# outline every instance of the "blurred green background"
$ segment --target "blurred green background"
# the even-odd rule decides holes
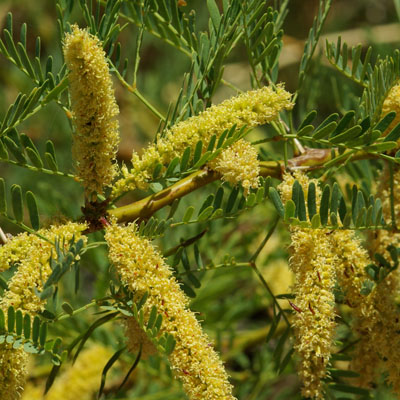
[[[272,300],[249,268],[232,267],[205,273],[191,308],[199,313],[206,329],[215,340],[225,360],[240,400],[299,399],[299,387],[294,366],[290,363],[280,377],[275,371],[273,350],[279,337],[266,344],[265,339],[272,316]],[[389,54],[400,44],[400,28],[393,3],[389,0],[335,0],[323,32],[322,45],[315,57],[309,78],[295,108],[295,119],[299,122],[306,112],[314,108],[319,111],[318,117],[321,121],[332,112],[342,112],[356,105],[356,97],[362,93],[332,68],[325,59],[323,49],[324,37],[334,38],[340,35],[351,45],[363,43],[365,51],[368,45],[373,45],[373,56]],[[199,246],[205,262],[222,263],[227,255],[239,261],[248,259],[261,241],[271,223],[272,205],[264,204],[241,216],[237,221],[213,221]],[[182,84],[183,75],[190,66],[190,60],[181,53],[145,32],[138,78],[138,86],[143,94],[165,113],[170,103],[175,101]],[[78,218],[83,204],[83,190],[78,183],[66,178],[42,175],[0,162],[0,175],[8,184],[17,183],[35,193],[44,224],[63,218]],[[13,12],[15,32],[26,21],[28,30],[28,48],[33,54],[36,35],[42,38],[42,58],[53,55],[55,70],[62,64],[61,47],[54,1],[1,0],[0,5],[0,28],[3,29],[7,12]],[[120,108],[121,144],[118,155],[119,161],[128,163],[133,149],[139,150],[155,137],[159,122],[138,99],[127,91],[115,80],[116,97]],[[285,44],[281,57],[280,81],[285,82],[287,91],[295,91],[297,83],[297,73],[305,39],[318,7],[318,0],[296,1],[289,2],[289,14],[284,25]],[[42,153],[47,139],[54,141],[61,171],[72,172],[70,122],[61,108],[51,104],[19,128],[31,138]],[[292,280],[287,264],[288,235],[279,227],[260,256],[260,269],[275,294],[287,293]],[[105,250],[99,249],[88,254],[84,261],[83,284],[86,290],[77,297],[65,290],[65,296],[75,306],[83,305],[92,295],[98,297],[105,294],[111,276]],[[147,399],[179,399],[184,398],[177,385],[171,389],[168,381],[159,379],[157,360],[144,365],[122,398]],[[0,120],[20,91],[27,92],[33,87],[31,81],[0,55]],[[225,68],[224,78],[244,90],[250,89],[249,69],[244,48],[238,45]],[[164,251],[199,233],[207,227],[190,225],[172,229],[157,243]],[[205,29],[208,19],[208,12],[203,0],[188,0],[184,10],[196,9],[199,30]],[[124,55],[133,55],[137,27],[129,26],[122,34],[120,39]],[[216,188],[217,184],[186,197],[182,204],[198,205]],[[107,331],[97,334],[97,338],[114,346],[123,341],[121,330],[108,335]],[[235,94],[234,90],[222,85],[214,97],[214,104]],[[88,324],[78,320],[65,326],[72,336]],[[15,228],[0,217],[0,225],[7,233],[16,234]],[[70,20],[84,26],[77,4]],[[380,388],[374,395],[376,399],[391,399],[385,390]],[[138,194],[125,197],[125,202],[132,201]],[[287,307],[287,300],[281,300],[282,307]],[[95,234],[95,239],[101,239],[101,234]],[[266,146],[265,151],[274,150]]]

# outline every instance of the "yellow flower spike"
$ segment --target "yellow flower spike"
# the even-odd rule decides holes
[[[48,393],[43,400],[91,400],[99,388],[101,380],[101,375],[104,367],[114,353],[110,349],[100,345],[94,345],[81,353],[74,364],[62,374],[58,377]]]
[[[246,195],[250,188],[257,188],[259,185],[258,177],[260,168],[256,149],[248,142],[242,139],[241,139],[223,151],[218,157],[209,164],[212,169],[222,174],[222,179],[234,185],[241,183]]]
[[[169,357],[172,369],[181,381],[189,398],[193,400],[225,400],[234,399],[231,386],[221,361],[212,346],[209,339],[203,332],[200,325],[195,316],[188,308],[188,300],[161,255],[157,252],[148,239],[139,237],[136,226],[132,224],[122,228],[114,223],[107,227],[105,238],[108,243],[110,259],[115,266],[122,281],[135,296],[140,297],[147,291],[148,297],[143,307],[145,324],[154,305],[162,316],[163,320],[159,335],[167,333],[172,335],[176,342],[175,348]]]
[[[337,270],[338,281],[345,295],[346,303],[350,308],[354,318],[353,328],[359,339],[350,365],[350,369],[358,372],[360,376],[357,379],[359,386],[368,387],[374,381],[377,374],[377,367],[380,363],[380,358],[378,349],[380,345],[379,337],[380,333],[376,331],[376,324],[379,320],[379,314],[374,304],[376,293],[374,292],[364,296],[361,291],[364,283],[369,277],[366,272],[365,267],[372,262],[367,251],[362,247],[360,241],[351,230],[337,230],[331,234],[331,239],[339,262]]]
[[[117,170],[115,161],[119,138],[119,125],[116,117],[119,111],[115,98],[110,74],[106,59],[106,55],[98,38],[89,34],[86,30],[79,29],[77,25],[73,25],[71,33],[66,34],[63,48],[65,60],[69,71],[69,78],[71,101],[76,132],[73,136],[73,155],[75,159],[78,176],[83,182],[87,198],[97,193],[102,194],[105,187],[110,186]]]
[[[380,359],[380,365],[387,373],[387,381],[392,387],[395,394],[400,395],[400,369],[399,365],[400,355],[400,339],[398,333],[400,329],[400,320],[398,314],[397,302],[400,285],[400,270],[396,269],[388,274],[383,281],[379,282],[372,292],[368,297],[368,303],[372,306],[373,312],[360,316],[357,328],[361,337],[361,342],[357,345],[355,355],[353,359],[353,369],[363,375],[360,383],[367,386],[374,382]],[[400,247],[400,234],[384,230],[371,233],[369,243],[370,254],[381,253],[387,260],[391,260],[390,254],[386,247],[391,246]],[[383,217],[387,221],[391,221],[389,174],[386,169],[379,179],[381,183],[378,192],[382,202]],[[394,185],[394,208],[397,225],[400,220],[400,170],[396,168],[393,175]],[[376,355],[373,360],[364,353],[362,346],[367,342],[371,352]],[[374,368],[365,365],[374,361]]]
[[[14,263],[18,263],[18,268],[8,283],[8,287],[0,301],[0,307],[7,317],[7,310],[11,306],[34,315],[43,310],[45,305],[45,300],[41,300],[35,293],[34,288],[41,290],[43,284],[51,273],[49,259],[52,253],[53,245],[35,235],[29,235],[24,233],[13,238],[5,245],[0,248],[0,264],[2,270],[6,270]],[[28,355],[21,349],[13,349],[11,344],[1,344],[0,349],[0,400],[14,400],[19,399],[24,385]],[[69,223],[65,225],[55,226],[48,229],[43,229],[37,232],[53,242],[58,238],[64,236],[66,244],[73,236],[78,240],[82,231],[86,229],[86,224]]]
[[[0,396],[1,400],[19,400],[24,387],[27,370],[26,366],[28,361],[28,354],[21,350],[20,349],[16,350],[12,348],[12,344],[3,344],[0,348]]]
[[[327,377],[327,369],[331,354],[335,325],[335,311],[333,290],[336,278],[335,271],[337,260],[328,233],[327,229],[317,229],[301,228],[293,226],[290,230],[291,234],[291,251],[290,266],[296,276],[293,291],[295,298],[291,304],[296,312],[293,323],[296,341],[294,347],[300,358],[298,366],[298,371],[302,384],[302,395],[307,398],[324,399],[323,379]],[[296,172],[294,176],[285,173],[282,183],[279,187],[283,201],[286,202],[291,199],[292,187],[296,178],[302,187],[306,198],[310,180],[302,173]],[[318,207],[320,199],[320,190],[316,184],[317,202]]]
[[[280,85],[274,90],[270,87],[264,87],[260,89],[246,92],[209,108],[201,113],[175,125],[162,136],[158,137],[156,143],[151,145],[146,149],[141,157],[134,152],[132,156],[132,169],[125,168],[122,170],[124,177],[116,183],[113,189],[113,196],[117,196],[122,193],[137,188],[146,189],[147,185],[146,180],[150,178],[155,167],[158,163],[167,164],[176,157],[180,157],[188,146],[192,148],[202,139],[204,152],[214,134],[219,138],[224,131],[236,125],[238,129],[246,126],[250,128],[264,124],[277,119],[280,111],[292,108],[291,95]]]

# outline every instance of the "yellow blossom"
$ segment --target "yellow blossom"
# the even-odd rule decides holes
[[[43,400],[89,400],[93,399],[93,395],[97,392],[100,386],[102,372],[106,364],[114,353],[110,349],[100,345],[95,345],[82,352],[75,363],[61,375],[56,380],[54,384]]]
[[[116,183],[113,189],[114,196],[136,188],[147,188],[146,180],[150,178],[156,165],[160,163],[164,165],[183,154],[184,150],[188,147],[194,148],[197,142],[202,140],[204,152],[207,148],[209,143],[214,134],[218,138],[226,129],[230,129],[235,125],[239,128],[246,126],[250,128],[276,120],[280,111],[293,108],[293,104],[290,99],[291,95],[279,85],[275,91],[270,87],[264,87],[260,89],[246,92],[209,108],[201,113],[175,125],[162,136],[158,136],[156,143],[151,145],[146,149],[141,158],[135,151],[132,156],[133,169],[129,170],[126,166],[122,170],[124,177]]]
[[[52,243],[57,239],[64,237],[66,247],[74,235],[76,241],[81,237],[81,232],[86,229],[86,224],[68,223],[64,225],[54,226],[48,229],[44,229],[37,231],[40,235],[46,237],[49,241],[44,240],[34,234],[28,235],[24,233],[10,240],[4,247],[7,247],[8,252],[0,253],[6,258],[1,260],[4,269],[6,269],[11,265],[10,261],[18,262],[6,256],[11,253],[13,253],[20,256],[18,269],[8,283],[8,289],[4,294],[0,301],[0,305],[5,311],[11,305],[26,312],[37,313],[43,310],[45,302],[37,297],[34,291],[35,288],[40,290],[43,282],[45,282],[51,272],[49,261],[52,251],[54,255],[54,247]]]
[[[12,345],[8,344],[3,344],[0,348],[0,396],[1,400],[18,400],[23,390],[27,371],[26,367],[28,360],[28,354],[21,350],[20,349],[16,350],[12,348]]]
[[[248,192],[250,188],[257,188],[259,185],[258,177],[260,168],[256,149],[248,142],[242,139],[240,139],[221,153],[218,157],[209,164],[212,169],[222,174],[222,179],[234,185],[241,183],[246,193]]]
[[[382,116],[392,111],[396,111],[396,116],[395,118],[385,132],[390,132],[390,130],[394,128],[400,121],[400,83],[397,83],[390,89],[388,94],[384,101],[382,108]]]
[[[164,260],[152,245],[148,239],[139,237],[136,226],[132,223],[126,227],[121,227],[113,224],[107,228],[105,237],[110,249],[110,258],[117,269],[122,282],[136,296],[140,297],[147,291],[148,298],[143,307],[145,322],[149,316],[151,308],[155,305],[159,313],[163,316],[163,320],[160,331],[160,335],[167,333],[172,335],[176,342],[175,348],[169,357],[172,369],[181,381],[190,399],[202,400],[233,399],[232,389],[222,363],[213,348],[208,337],[203,333],[200,325],[195,316],[188,308],[188,300]]]
[[[382,281],[378,283],[368,297],[368,304],[371,304],[372,311],[360,316],[357,327],[361,340],[357,345],[352,363],[353,367],[361,376],[360,383],[366,386],[373,383],[379,367],[387,372],[387,380],[396,394],[400,396],[400,339],[398,333],[400,329],[400,323],[396,301],[400,288],[400,270],[396,269],[388,274]],[[400,234],[384,230],[379,230],[370,234],[368,245],[371,254],[381,253],[387,260],[391,260],[390,254],[386,247],[391,246],[400,247]],[[389,177],[388,170],[381,174],[378,192],[382,202],[383,217],[387,221],[391,220]],[[393,176],[394,184],[394,208],[396,220],[400,221],[400,170],[396,169]],[[372,355],[365,354],[364,345],[368,348]]]
[[[43,400],[43,393],[44,391],[42,387],[36,386],[29,382],[28,382],[25,387],[21,400]]]
[[[110,186],[116,173],[116,166],[115,161],[117,148],[119,141],[119,126],[116,116],[120,113],[116,103],[110,75],[105,53],[98,38],[89,34],[86,30],[79,29],[77,25],[72,25],[72,33],[66,33],[63,47],[65,60],[68,68],[72,110],[76,127],[76,132],[73,137],[73,155],[76,161],[78,176],[82,179],[86,195],[91,196],[94,192],[102,194],[105,186]]]
[[[18,264],[18,268],[8,283],[8,287],[0,301],[0,307],[6,315],[10,306],[34,315],[43,310],[45,305],[45,300],[41,300],[34,292],[35,287],[39,291],[51,272],[49,261],[54,246],[50,242],[46,241],[35,235],[29,235],[24,233],[10,240],[6,245],[0,248],[0,264],[2,270],[8,269],[13,263]],[[11,344],[6,343],[0,346],[0,399],[5,400],[19,399],[23,386],[26,374],[27,353],[20,349],[13,349]],[[87,227],[83,224],[70,223],[41,230],[37,232],[53,242],[61,236],[65,238],[66,245],[73,236],[78,239],[82,231]]]
[[[322,381],[327,375],[326,367],[328,366],[331,354],[335,325],[334,295],[333,290],[335,283],[335,268],[337,263],[327,229],[318,229],[300,228],[295,226],[290,228],[291,234],[291,251],[290,266],[296,276],[293,291],[295,298],[292,305],[296,311],[293,322],[296,340],[294,347],[300,358],[298,369],[299,375],[302,382],[302,395],[307,398],[324,399]],[[298,172],[293,176],[289,174],[285,174],[283,181],[279,188],[284,202],[288,201],[291,197],[292,188],[295,178],[299,181],[307,199],[307,190],[310,182],[306,176]],[[320,190],[317,185],[317,204],[320,199]]]
[[[361,245],[360,241],[351,230],[337,230],[331,234],[334,251],[338,258],[338,262],[337,275],[339,283],[344,293],[346,303],[349,307],[354,317],[353,328],[359,338],[350,367],[353,370],[359,373],[358,383],[362,386],[368,386],[375,378],[377,374],[377,367],[380,361],[379,353],[376,348],[378,344],[380,332],[376,331],[376,324],[379,319],[379,315],[374,304],[376,293],[374,292],[363,295],[362,290],[363,284],[369,277],[364,268],[372,262],[368,253]]]

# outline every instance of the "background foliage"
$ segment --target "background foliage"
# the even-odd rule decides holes
[[[153,139],[160,126],[160,118],[141,101],[143,95],[161,114],[169,116],[167,126],[237,93],[235,87],[245,90],[266,84],[266,79],[286,82],[286,90],[296,94],[296,107],[286,122],[291,130],[286,140],[272,140],[277,131],[269,127],[254,130],[248,138],[261,143],[259,150],[262,161],[293,157],[293,139],[301,138],[303,145],[354,150],[353,162],[337,164],[343,154],[339,150],[325,168],[314,173],[334,190],[340,188],[353,213],[346,218],[333,202],[320,212],[320,223],[332,212],[352,227],[362,228],[380,224],[379,203],[364,201],[375,188],[375,179],[385,160],[394,161],[394,156],[386,153],[400,135],[397,131],[384,139],[372,132],[383,132],[391,121],[380,122],[380,107],[388,89],[398,77],[398,55],[395,51],[400,33],[395,7],[391,1],[334,1],[318,43],[309,41],[303,56],[304,42],[315,17],[320,12],[313,33],[318,34],[328,1],[317,2],[273,1],[266,2],[281,13],[264,17],[274,22],[270,30],[255,31],[252,37],[250,28],[240,40],[229,19],[220,21],[215,7],[223,8],[224,2],[189,1],[180,7],[189,19],[182,25],[172,18],[171,24],[140,28],[140,14],[136,14],[131,1],[109,2],[121,6],[120,27],[125,26],[117,38],[122,46],[113,45],[111,60],[118,72],[114,74],[117,100],[121,110],[120,120],[122,140],[118,156],[120,162],[129,162],[132,149],[139,149]],[[283,223],[276,224],[281,202],[271,187],[278,182],[267,178],[262,189],[245,200],[239,191],[221,183],[214,183],[182,199],[165,234],[164,229],[148,223],[143,232],[151,237],[159,236],[157,242],[193,299],[191,304],[222,355],[239,399],[300,399],[288,322],[291,311],[288,300],[293,279],[287,265],[289,238]],[[19,206],[26,193],[34,192],[42,227],[56,220],[80,218],[84,192],[78,182],[56,170],[73,173],[71,154],[71,125],[65,111],[54,99],[58,94],[52,90],[63,78],[59,25],[74,20],[81,26],[90,25],[90,17],[84,17],[85,1],[31,2],[13,0],[0,2],[1,28],[10,28],[9,12],[13,14],[14,41],[24,44],[16,48],[21,65],[16,67],[2,56],[0,72],[0,130],[4,138],[0,151],[9,153],[11,162],[0,162],[0,175],[6,182],[7,202],[18,225],[0,215],[0,225],[5,232],[15,234],[25,227],[37,228],[35,203],[28,193],[23,206]],[[40,336],[31,338],[38,351],[45,347],[46,335],[50,343],[46,356],[38,358],[30,379],[37,384],[44,384],[53,364],[57,367],[65,349],[74,356],[85,338],[111,346],[116,352],[124,346],[123,329],[95,312],[101,310],[90,300],[110,297],[110,283],[116,280],[110,271],[104,246],[95,244],[103,240],[101,232],[90,234],[93,249],[84,252],[80,266],[80,290],[75,294],[75,273],[65,274],[58,302],[51,300],[47,311],[36,319]],[[123,387],[118,387],[137,356],[125,352],[119,355],[120,363],[104,387],[103,398],[168,399],[185,398],[179,384],[169,378],[170,372],[163,356],[140,362]],[[346,358],[337,357],[332,374],[331,398],[391,398],[383,384],[372,392],[357,391],[347,376],[341,377],[341,367]],[[15,103],[19,92],[25,93],[27,102],[39,94],[31,91],[35,85],[45,94],[41,103],[44,107],[26,120],[23,109],[14,108],[15,114],[5,122],[9,105]],[[35,143],[37,150],[13,151],[13,125]],[[129,90],[123,76],[125,56],[129,58],[128,74],[137,86],[136,96]],[[191,8],[196,11],[196,39],[185,34],[185,24],[191,24]],[[354,47],[353,54],[361,62],[350,65],[343,49],[345,42]],[[34,60],[38,51],[37,36],[41,38],[40,69],[34,61],[32,72],[24,57]],[[109,17],[109,27],[102,30],[104,40],[114,41],[113,20]],[[128,204],[146,195],[135,191],[124,197],[120,204]],[[156,191],[163,185],[174,183],[175,176],[166,174],[152,189]],[[372,154],[373,160],[354,161],[361,147]],[[156,215],[159,220],[169,220],[174,207],[167,207]],[[299,216],[297,209],[280,210],[286,221]],[[187,74],[191,70],[197,71],[197,95]],[[247,6],[255,14],[260,1],[248,1]],[[208,30],[215,33],[211,45],[202,32]],[[218,36],[215,26],[226,23],[223,36]],[[40,174],[33,169],[42,163],[49,172]],[[241,24],[254,24],[250,11]],[[258,271],[247,262],[256,255]],[[213,214],[221,206],[227,219]],[[69,104],[65,94],[58,98],[60,103]],[[337,340],[347,339],[344,327]],[[7,32],[1,37],[9,50]],[[24,316],[17,314],[14,319],[21,324]],[[142,39],[139,53],[133,45]],[[138,53],[140,58],[135,72],[135,57]],[[279,69],[275,62],[281,49]],[[268,244],[259,248],[267,234]],[[27,161],[33,168],[19,167]],[[340,47],[336,40],[340,34],[343,38]],[[194,47],[199,57],[190,57]],[[216,58],[207,62],[205,54]],[[27,139],[20,147],[30,147]],[[62,337],[62,348],[56,338]],[[183,33],[175,35],[179,26]],[[355,181],[359,190],[351,188]],[[378,35],[382,28],[387,35]],[[32,332],[23,332],[28,339]],[[148,2],[150,8],[158,2]]]

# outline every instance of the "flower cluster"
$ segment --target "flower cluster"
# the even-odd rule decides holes
[[[398,333],[400,329],[400,321],[398,316],[397,299],[400,288],[400,273],[398,269],[388,274],[383,280],[377,283],[373,290],[364,301],[364,312],[359,316],[357,328],[361,339],[357,345],[353,362],[353,369],[360,373],[362,385],[371,386],[377,379],[379,370],[387,372],[387,380],[396,394],[400,396],[400,369],[399,365],[400,355],[400,339]],[[384,230],[380,230],[370,235],[369,246],[371,255],[378,253],[388,260],[391,259],[388,246],[400,247],[400,234]],[[378,190],[382,201],[383,215],[386,221],[390,221],[391,213],[389,181],[388,171],[384,171],[380,178],[381,185]],[[394,171],[393,191],[395,216],[398,222],[400,217],[400,169]],[[370,309],[365,310],[367,304]],[[366,355],[367,350],[370,355]]]
[[[0,301],[0,307],[6,315],[10,306],[35,315],[44,309],[45,301],[40,299],[35,293],[35,289],[40,290],[51,272],[49,261],[52,253],[53,243],[58,237],[64,237],[67,244],[73,237],[79,238],[82,231],[87,227],[83,224],[69,223],[65,225],[55,226],[38,231],[39,235],[48,239],[48,241],[44,240],[38,236],[25,233],[17,236],[0,248],[0,260],[1,270],[7,270],[12,264],[17,264],[18,268],[8,283],[8,287]],[[0,348],[0,399],[5,400],[19,399],[23,386],[26,373],[27,353],[20,349],[16,350],[9,344],[2,344]]]
[[[290,266],[295,275],[295,282],[293,290],[295,297],[293,305],[296,311],[293,324],[296,338],[295,348],[300,358],[298,369],[299,375],[302,382],[302,395],[308,398],[324,399],[322,381],[327,375],[326,368],[330,360],[335,324],[334,296],[333,291],[335,283],[335,266],[337,259],[333,251],[327,230],[323,229],[316,230],[296,227],[291,228],[291,251]],[[289,174],[285,174],[283,181],[279,187],[283,201],[286,202],[291,199],[292,189],[295,179],[301,184],[306,198],[309,181],[305,175],[298,172],[293,176]],[[317,185],[317,199],[320,200],[320,190]]]
[[[357,307],[361,307],[363,299],[360,293],[362,282],[365,274],[364,268],[368,263],[368,257],[365,250],[360,247],[352,232],[344,230],[330,232],[326,229],[313,229],[294,226],[291,228],[291,252],[290,265],[295,275],[295,282],[294,289],[295,299],[293,305],[296,311],[294,322],[296,341],[295,348],[300,357],[300,361],[298,366],[299,374],[303,384],[302,393],[305,397],[324,399],[322,380],[327,376],[327,368],[331,355],[335,326],[335,299],[333,291],[337,277],[342,284],[346,293],[347,301]],[[283,201],[287,202],[292,197],[292,189],[295,179],[299,182],[307,199],[307,192],[310,181],[306,175],[298,172],[293,175],[285,174],[283,182],[279,187]],[[321,196],[321,190],[315,180],[316,187],[317,207],[319,207]]]
[[[240,139],[221,153],[218,157],[209,164],[210,168],[222,174],[222,179],[234,185],[241,183],[246,194],[250,188],[257,188],[259,183],[259,164],[256,149],[248,142],[242,139]]]
[[[354,317],[353,328],[358,338],[350,368],[360,373],[359,384],[369,386],[376,381],[380,368],[387,372],[387,380],[392,386],[395,393],[400,394],[400,371],[398,361],[400,357],[400,340],[398,336],[400,325],[395,299],[398,294],[400,284],[398,271],[393,271],[369,291],[363,286],[371,279],[364,268],[371,263],[370,256],[353,231],[340,229],[329,232],[325,229],[313,229],[291,227],[292,253],[290,264],[295,274],[296,282],[294,287],[296,315],[294,323],[297,341],[295,347],[301,358],[299,370],[303,383],[303,395],[315,398],[323,398],[321,379],[326,376],[325,368],[329,359],[334,329],[333,288],[336,278],[343,292],[345,301]],[[368,243],[372,254],[379,253],[389,259],[390,257],[387,247],[391,245],[398,247],[400,243],[400,235],[381,230],[372,234]],[[291,197],[291,190],[296,177],[306,193],[308,185],[308,178],[298,172],[295,176],[286,175],[280,187],[282,196],[285,202]],[[383,202],[383,216],[388,220],[391,214],[388,184],[389,178],[384,175],[381,180],[383,183],[380,188]],[[394,197],[396,218],[400,217],[400,170],[394,173]],[[316,198],[320,200],[320,190],[318,189]],[[318,359],[318,353],[322,358]]]
[[[55,239],[64,238],[66,247],[73,236],[77,240],[81,237],[81,232],[86,229],[86,225],[71,222],[64,225],[54,226],[48,229],[42,229],[38,231],[39,235],[48,239],[47,241],[36,235],[24,233],[10,240],[7,244],[0,248],[0,260],[3,270],[11,266],[13,262],[19,264],[16,272],[8,283],[8,289],[4,294],[0,302],[0,306],[4,309],[8,309],[9,305],[33,314],[35,314],[43,310],[45,303],[35,294],[34,289],[40,290],[43,284],[47,279],[51,272],[49,261],[54,245]]]
[[[247,92],[233,98],[226,100],[220,104],[212,106],[197,116],[192,117],[175,125],[162,136],[158,137],[156,143],[151,145],[146,149],[141,157],[134,151],[132,158],[133,169],[129,170],[126,166],[122,168],[124,177],[116,183],[112,193],[116,196],[124,192],[138,188],[146,188],[148,180],[157,164],[167,164],[176,157],[180,157],[188,146],[193,148],[200,139],[203,143],[203,150],[207,149],[209,143],[214,134],[218,137],[227,129],[232,128],[235,124],[238,129],[244,126],[249,128],[264,124],[276,119],[280,111],[284,109],[292,109],[291,94],[284,90],[282,86],[278,86],[275,91],[269,87]],[[251,152],[247,149],[243,156],[248,157]],[[255,185],[251,177],[249,185]],[[235,184],[239,178],[236,173]],[[254,156],[251,156],[252,161],[254,166]],[[250,178],[244,176],[245,180]],[[225,178],[229,180],[234,178]]]
[[[90,197],[94,193],[102,194],[105,186],[110,186],[116,173],[116,166],[115,161],[117,148],[119,141],[119,124],[115,117],[120,113],[115,100],[113,88],[105,53],[98,38],[91,35],[85,30],[80,29],[74,24],[71,33],[66,35],[63,48],[65,60],[69,71],[69,79],[71,98],[71,102],[76,130],[73,139],[73,155],[77,165],[78,176],[82,179],[86,195]]]
[[[176,342],[175,348],[169,357],[172,369],[181,381],[190,399],[202,400],[233,399],[232,389],[222,363],[213,348],[208,337],[204,334],[195,316],[188,308],[188,300],[164,260],[152,245],[148,239],[139,237],[136,226],[132,224],[122,228],[114,223],[107,228],[105,237],[109,247],[109,255],[119,274],[122,282],[138,298],[147,292],[149,296],[143,307],[145,323],[154,305],[163,318],[160,335],[167,333],[173,336]],[[137,341],[137,337],[128,334],[129,339]]]

